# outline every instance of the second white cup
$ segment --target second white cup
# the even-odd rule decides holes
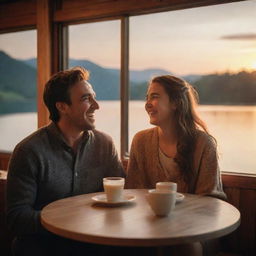
[[[161,190],[151,189],[153,190],[149,190],[147,196],[146,194],[146,198],[151,208],[157,216],[165,216],[169,215],[171,211],[175,208],[176,198],[176,192],[172,191],[165,190]]]

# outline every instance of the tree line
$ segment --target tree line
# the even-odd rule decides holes
[[[192,83],[192,85],[198,93],[199,97],[199,103],[201,104],[216,105],[214,104],[223,105],[256,105],[256,71],[250,72],[246,71],[242,71],[237,73],[228,73],[204,75],[198,80]],[[145,100],[146,91],[149,83],[145,82],[132,86],[130,92],[130,100]]]

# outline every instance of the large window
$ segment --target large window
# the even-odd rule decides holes
[[[144,107],[144,101],[148,82],[153,75],[168,74],[173,74],[183,78],[192,84],[199,93],[200,100],[199,111],[202,118],[207,124],[211,134],[218,140],[221,171],[255,173],[256,163],[255,157],[256,153],[256,101],[255,97],[256,93],[256,33],[255,29],[256,19],[256,0],[239,2],[180,10],[146,15],[129,17],[129,63],[130,80],[129,123],[129,134],[121,134],[129,137],[129,147],[135,133],[150,126]],[[120,102],[119,97],[120,87],[119,83],[120,73],[120,20],[69,26],[69,66],[81,65],[91,71],[91,82],[95,89],[101,108],[98,112],[96,123],[97,128],[110,134],[114,139],[116,146],[120,150]]]
[[[256,58],[256,1],[245,1],[234,3],[189,9],[132,17],[130,19],[130,96],[131,100],[129,106],[130,113],[129,138],[130,143],[135,132],[149,127],[148,120],[144,107],[144,100],[148,81],[154,75],[165,74],[169,73],[182,77],[191,83],[199,91],[200,102],[199,111],[203,120],[207,123],[211,134],[218,140],[221,170],[235,172],[256,173]]]
[[[69,26],[69,67],[82,66],[90,71],[90,82],[95,90],[100,109],[95,111],[96,117],[96,129],[103,131],[110,135],[113,139],[118,150],[120,149],[120,20],[116,20],[112,21],[108,21]]]
[[[36,31],[34,30],[29,31],[1,34],[0,37],[0,151],[12,151],[17,143],[32,132],[37,129],[36,86]]]
[[[144,109],[144,101],[148,82],[153,75],[172,74],[182,77],[192,84],[199,91],[200,100],[199,111],[202,118],[208,125],[210,133],[218,140],[221,170],[235,172],[256,173],[256,101],[256,33],[255,29],[256,19],[256,1],[254,0],[165,12],[129,17],[129,27],[120,25],[127,19],[123,17],[117,20],[94,22],[84,24],[68,25],[68,47],[69,67],[76,66],[83,66],[91,72],[91,77],[90,81],[96,92],[100,107],[96,112],[96,127],[112,136],[118,150],[125,148],[129,149],[134,134],[140,130],[150,127],[147,115]],[[0,150],[12,150],[16,143],[36,128],[36,31],[26,31],[15,33],[0,34],[0,136]],[[120,114],[120,104],[125,102],[124,89],[120,98],[120,88],[125,88],[124,83],[120,85],[121,52],[123,56],[129,56],[129,86],[130,93],[129,106],[128,135],[124,128],[120,134],[120,122],[128,117]],[[129,46],[124,48],[123,40],[129,31]],[[129,139],[129,145],[120,145],[120,137]],[[122,81],[126,80],[123,75]]]

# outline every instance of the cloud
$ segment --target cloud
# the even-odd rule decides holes
[[[256,34],[254,33],[248,33],[246,34],[240,34],[226,35],[221,37],[221,39],[228,40],[256,40]]]

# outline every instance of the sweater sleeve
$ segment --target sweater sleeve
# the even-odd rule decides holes
[[[118,155],[117,151],[113,142],[111,138],[111,160],[109,164],[108,171],[108,176],[115,176],[124,177],[126,176],[121,162]]]
[[[41,225],[40,220],[40,211],[33,208],[36,198],[37,189],[36,174],[37,165],[35,160],[31,152],[22,148],[17,147],[14,151],[11,158],[8,172],[7,187],[7,222],[8,226],[12,233],[16,235],[20,235],[42,233],[46,232]]]
[[[126,189],[132,189],[145,188],[144,184],[142,180],[143,172],[143,170],[140,170],[138,163],[139,151],[138,153],[137,143],[137,139],[135,135],[131,147],[129,160],[127,170]]]
[[[226,199],[226,195],[223,191],[220,171],[218,163],[218,157],[217,153],[216,144],[214,140],[212,138],[208,137],[208,139],[204,146],[204,147],[201,158],[201,162],[199,168],[198,175],[196,183],[195,194],[199,194],[216,197],[222,199]]]

